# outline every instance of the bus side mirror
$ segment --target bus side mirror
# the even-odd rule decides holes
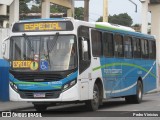
[[[86,38],[82,37],[80,37],[81,45],[81,59],[85,61],[88,60],[89,56],[88,50],[89,52],[88,44],[88,40]]]

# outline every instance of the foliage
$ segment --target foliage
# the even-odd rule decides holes
[[[54,4],[51,4],[50,8],[50,12],[53,13],[66,13],[67,12],[67,8],[65,8],[65,7]]]
[[[127,26],[131,27],[129,26],[131,26],[133,22],[131,17],[126,13],[122,13],[118,15],[109,16],[109,22],[116,24]]]
[[[20,14],[24,13],[22,14],[24,15],[20,17],[23,17],[20,19],[25,19],[26,15],[25,17],[25,14],[30,13],[40,13],[41,11],[41,0],[22,0],[18,1],[20,2],[20,9],[19,7],[20,11]],[[65,7],[54,4],[51,4],[50,8],[50,12],[53,13],[67,13],[67,8],[65,8]],[[79,8],[75,8],[75,18],[81,20],[85,19],[84,18],[84,8],[82,7],[77,7]],[[31,9],[28,8],[27,3],[31,2],[32,1],[38,5],[32,5]]]
[[[131,26],[135,27],[140,27],[142,25],[138,24],[135,24]]]
[[[35,1],[36,4],[41,4],[41,0],[28,0],[31,1]]]
[[[82,7],[79,7],[75,8],[75,17],[74,15],[75,19],[81,20],[84,20],[84,8]]]
[[[41,7],[39,6],[32,5],[30,12],[33,13],[40,13],[41,11]]]
[[[112,15],[114,16],[109,15],[108,18],[109,23],[117,24],[125,26],[129,26],[130,27],[132,25],[133,21],[131,17],[126,13],[122,13],[118,15]],[[102,16],[96,21],[101,22],[102,22]]]
[[[96,22],[102,22],[103,21],[103,17],[101,15]]]
[[[21,0],[19,1],[20,7],[19,8],[20,14],[23,13],[29,13],[30,11],[30,10],[27,5],[26,3],[30,2],[32,0]]]

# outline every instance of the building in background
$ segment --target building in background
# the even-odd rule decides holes
[[[131,27],[137,32],[141,32],[141,25],[137,24],[137,25]],[[147,33],[150,34],[151,34],[151,25],[148,25]]]
[[[24,13],[26,14],[20,14],[20,20],[29,19],[36,19],[41,18],[41,13],[26,13],[28,14]],[[0,28],[9,28],[9,15],[0,15]],[[50,13],[50,18],[56,18],[67,17],[67,14],[65,13]]]
[[[41,13],[26,13],[28,14],[24,13],[26,14],[20,14],[20,20],[27,19],[34,19],[41,18]],[[56,18],[67,17],[67,14],[63,13],[50,13],[50,18]]]

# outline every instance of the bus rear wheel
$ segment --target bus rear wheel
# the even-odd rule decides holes
[[[93,94],[93,99],[91,100],[89,100],[85,102],[88,110],[90,111],[94,111],[98,110],[99,106],[99,102],[100,96],[99,89],[97,84],[94,85]]]
[[[137,94],[133,96],[133,99],[134,103],[141,103],[142,102],[143,92],[143,86],[141,81],[139,80],[138,79],[137,86],[137,92],[136,90]]]
[[[143,86],[141,81],[139,79],[137,82],[137,86],[136,95],[128,96],[125,97],[125,99],[127,103],[137,103],[137,104],[142,102],[143,92]]]

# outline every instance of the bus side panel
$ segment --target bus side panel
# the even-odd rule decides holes
[[[146,76],[143,81],[144,87],[144,93],[145,93],[152,90],[156,89],[156,82],[157,84],[156,79],[156,65],[155,61],[151,60],[147,60],[149,61],[146,61],[146,68],[148,71],[146,75]]]
[[[121,89],[121,85],[122,73],[122,68],[121,66],[117,66],[113,63],[119,63],[123,60],[119,59],[120,60],[113,58],[101,58],[101,67],[103,78],[104,87],[106,95],[107,98],[114,97],[115,97],[117,93],[113,91],[115,91],[117,89]]]
[[[126,90],[122,92],[122,96],[124,96],[136,94],[136,84],[139,77],[141,77],[143,82],[143,87],[144,93],[145,93],[156,88],[156,65],[154,61],[152,60],[145,60],[141,59],[141,60],[126,59],[124,60],[123,71],[123,78],[124,78],[122,82],[122,90],[125,89],[126,89]],[[131,90],[132,88],[132,92]]]
[[[101,66],[103,78],[104,87],[107,98],[114,97],[118,97],[123,96],[132,95],[136,94],[136,87],[138,78],[141,77],[143,81],[144,90],[144,94],[145,93],[156,88],[156,65],[154,61],[152,60],[146,60],[136,59],[138,60],[130,59],[125,59],[107,58],[102,58],[101,61]]]

